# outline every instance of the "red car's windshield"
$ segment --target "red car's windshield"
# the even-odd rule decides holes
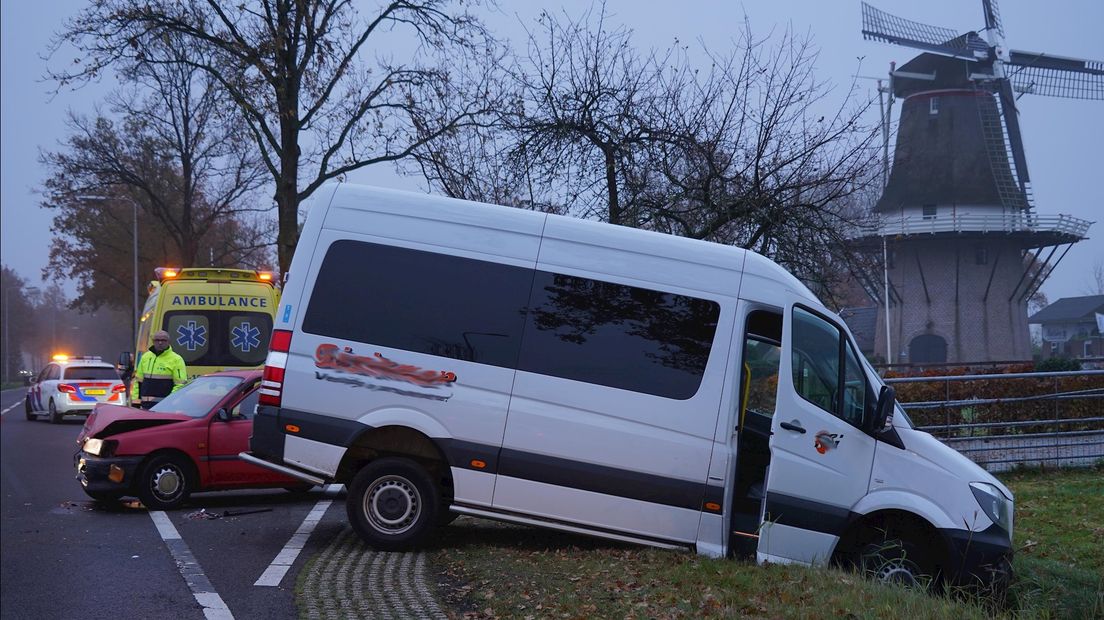
[[[165,398],[149,410],[164,413],[182,413],[194,418],[203,417],[209,413],[214,406],[236,387],[241,384],[243,378],[232,376],[205,376],[196,379]]]

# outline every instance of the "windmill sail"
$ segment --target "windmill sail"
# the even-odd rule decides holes
[[[1011,50],[1009,60],[1005,63],[1005,72],[1013,87],[1018,92],[1068,98],[1095,100],[1104,100],[1104,62],[1059,57],[1040,53]]]
[[[864,2],[862,4],[864,38],[923,49],[966,59],[975,59],[974,50],[967,44],[968,40],[952,29],[929,25],[901,18],[876,8]]]

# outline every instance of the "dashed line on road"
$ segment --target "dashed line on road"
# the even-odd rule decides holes
[[[15,408],[22,403],[18,402],[0,411],[0,416],[2,416]]]
[[[205,617],[209,620],[234,620],[233,615],[221,597],[215,590],[187,545],[167,515],[161,511],[150,511],[149,513],[161,537],[170,551],[180,571],[197,602],[201,605]]]
[[[254,584],[256,586],[278,586],[303,549],[310,535],[321,520],[331,504],[332,499],[320,500],[308,514],[294,534]],[[337,484],[331,484],[326,487],[325,494],[330,497],[334,497],[343,485]]]

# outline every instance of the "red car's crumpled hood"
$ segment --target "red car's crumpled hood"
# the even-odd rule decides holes
[[[106,437],[124,432],[168,424],[193,420],[189,415],[174,413],[163,413],[147,411],[125,406],[105,404],[99,404],[94,408],[92,413],[86,421],[78,440],[78,444],[83,444],[84,439],[88,437]]]

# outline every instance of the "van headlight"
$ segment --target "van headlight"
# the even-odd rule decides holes
[[[1012,512],[1012,503],[997,487],[991,484],[982,482],[971,482],[970,487],[972,492],[984,513],[996,524],[1005,531],[1010,531]]]

